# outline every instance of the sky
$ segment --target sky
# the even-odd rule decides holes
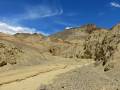
[[[9,34],[22,33],[36,33],[34,32],[45,34],[43,35],[48,35],[53,34],[60,31],[65,29],[67,27],[77,27],[86,24],[95,24],[100,27],[109,28],[110,28],[115,25],[115,24],[120,23],[120,0],[0,0],[0,32],[9,33]]]

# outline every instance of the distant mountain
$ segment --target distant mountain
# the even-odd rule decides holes
[[[16,33],[14,36],[19,39],[24,41],[33,42],[39,41],[43,39],[44,37],[45,39],[45,36],[41,34],[33,33],[35,34],[25,33]]]
[[[91,33],[97,30],[105,30],[97,27],[95,26],[97,25],[91,24],[86,24],[88,25],[84,25],[80,27],[70,28],[68,28],[61,32],[59,32],[55,34],[48,36],[50,37],[59,38],[65,40],[80,40],[84,39]]]
[[[46,37],[44,35],[36,33],[32,34],[28,33],[17,33],[13,36],[20,38],[26,38],[31,36],[42,37],[40,38]]]

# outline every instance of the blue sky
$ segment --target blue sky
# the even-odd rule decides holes
[[[16,32],[39,32],[47,35],[48,34],[52,34],[56,32],[60,31],[67,27],[72,27],[79,26],[90,23],[96,24],[97,26],[106,28],[110,28],[114,25],[118,23],[120,23],[120,0],[0,0],[0,25],[1,33],[3,30],[8,33],[12,31],[13,33]],[[8,30],[10,29],[11,31]]]

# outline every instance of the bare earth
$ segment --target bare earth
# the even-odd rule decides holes
[[[45,65],[47,66],[43,65],[45,66],[40,65],[28,67],[20,69],[15,70],[11,70],[7,72],[1,73],[0,76],[0,90],[36,90],[41,86],[39,85],[46,84],[44,85],[52,83],[53,79],[55,79],[57,75],[59,75],[67,72],[76,68],[84,66],[89,64],[93,62],[86,62],[86,60],[81,60],[81,62],[76,62],[76,64],[66,64],[68,63],[61,64]]]

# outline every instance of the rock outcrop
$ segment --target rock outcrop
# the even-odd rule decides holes
[[[113,33],[113,31],[108,31],[104,32],[106,31],[102,32],[104,31],[100,32],[97,31],[89,35],[87,39],[85,40],[84,47],[84,53],[82,57],[85,58],[93,58],[96,62],[97,63],[101,63],[101,61],[103,66],[107,65],[107,68],[109,66],[111,65],[108,65],[111,61],[112,60],[113,60],[114,53],[117,52],[118,46],[120,42],[120,34],[116,32],[117,33]],[[106,67],[105,72],[107,69]]]
[[[17,60],[20,56],[21,53],[22,55],[23,51],[21,49],[14,46],[5,42],[1,41],[0,42],[0,67],[6,65],[8,64],[6,63],[12,64],[16,64],[17,62]]]
[[[98,29],[95,24],[86,24],[88,25],[84,25],[80,28],[83,28],[87,33],[91,33],[97,30]]]

